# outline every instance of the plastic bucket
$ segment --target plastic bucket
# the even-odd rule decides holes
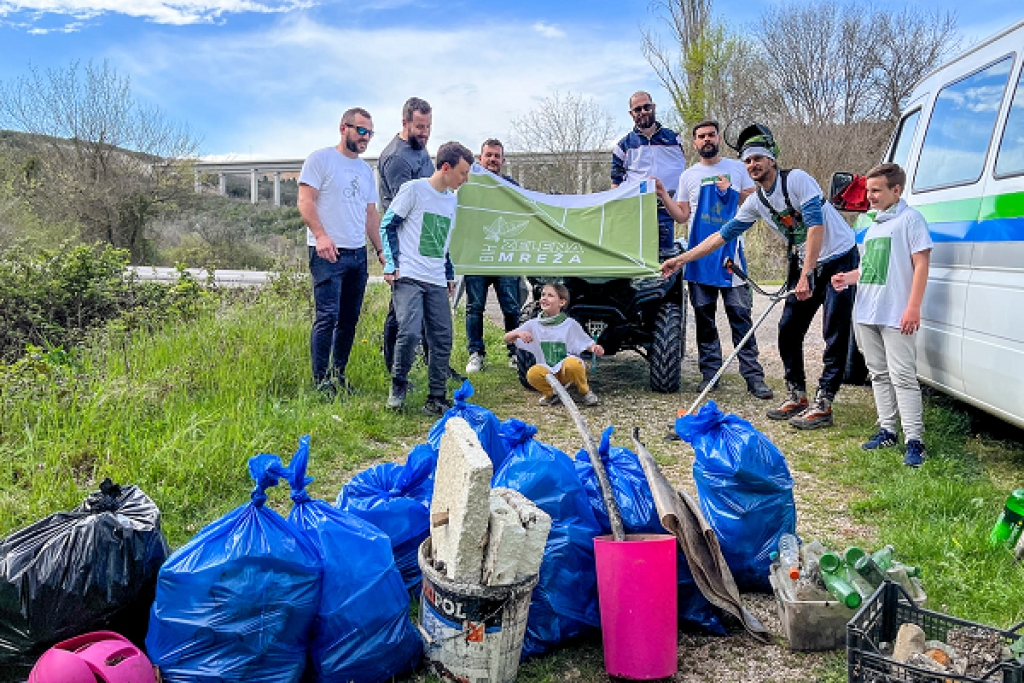
[[[480,586],[453,582],[436,571],[426,560],[430,554],[430,538],[420,546],[418,561],[423,574],[420,616],[420,627],[427,646],[426,655],[432,669],[442,678],[470,683],[510,683],[516,679],[526,627],[532,592],[539,579],[537,574],[507,586]]]
[[[650,680],[670,677],[677,672],[677,542],[676,536],[660,534],[627,535],[627,541],[616,542],[610,535],[595,538],[595,555],[606,671],[610,676],[636,680]]]

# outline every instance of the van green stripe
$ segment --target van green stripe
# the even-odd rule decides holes
[[[978,220],[979,212],[983,201],[979,197],[966,199],[917,205],[913,207],[918,209],[929,223],[972,221]]]
[[[1013,192],[994,196],[985,196],[983,200],[979,220],[987,220],[999,218],[1015,218],[1024,216],[1024,192]]]

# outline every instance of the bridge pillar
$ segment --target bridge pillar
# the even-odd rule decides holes
[[[274,173],[274,187],[273,204],[276,208],[281,206],[281,172],[279,171]]]
[[[226,173],[219,173],[218,191],[220,196],[226,196],[227,192],[226,179]]]
[[[201,194],[202,190],[201,175],[199,169],[194,172],[194,190],[196,194]]]
[[[259,200],[258,189],[258,178],[256,169],[252,169],[250,172],[250,200],[252,204],[258,204]]]

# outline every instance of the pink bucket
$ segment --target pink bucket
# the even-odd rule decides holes
[[[606,672],[611,676],[635,680],[650,680],[670,677],[677,672],[677,540],[675,536],[660,534],[627,535],[627,541],[615,542],[610,535],[595,538],[595,553]]]

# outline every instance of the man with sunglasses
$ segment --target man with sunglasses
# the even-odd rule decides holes
[[[368,236],[381,259],[380,217],[376,204],[378,198],[372,168],[358,156],[363,153],[374,133],[370,114],[363,108],[351,108],[343,114],[340,125],[341,140],[338,145],[314,151],[304,162],[299,179],[298,207],[307,227],[307,243],[315,306],[315,317],[310,340],[313,378],[316,388],[332,399],[340,391],[351,391],[345,373],[353,343],[368,276],[366,242]]]
[[[682,151],[680,135],[656,121],[656,108],[649,93],[639,90],[629,99],[629,112],[635,124],[634,129],[619,141],[613,149],[611,176],[613,188],[623,183],[650,177],[661,179],[670,196],[675,196],[680,176],[686,168],[686,160]],[[659,257],[663,261],[679,252],[674,240],[675,232],[674,220],[659,200],[658,214],[659,232]]]

